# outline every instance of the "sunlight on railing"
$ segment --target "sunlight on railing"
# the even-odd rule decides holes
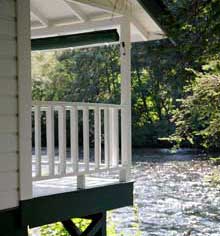
[[[32,166],[33,180],[38,180],[49,179],[67,176],[83,176],[87,174],[99,173],[105,171],[114,171],[122,169],[120,157],[120,124],[122,105],[79,103],[55,102],[35,102],[32,107],[32,125],[33,129],[32,133],[34,142],[33,147]]]

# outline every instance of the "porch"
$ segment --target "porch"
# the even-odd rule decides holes
[[[67,190],[76,189],[83,189],[88,187],[106,185],[118,182],[126,182],[130,171],[131,159],[127,154],[129,148],[126,144],[127,134],[128,130],[120,123],[122,119],[122,113],[127,113],[128,107],[123,105],[103,104],[81,103],[51,102],[34,102],[32,108],[32,134],[34,142],[32,154],[32,168],[33,190],[33,196],[43,195],[41,186],[53,185],[53,179],[57,183],[51,192],[56,193],[63,189]],[[44,140],[45,145],[42,149],[42,139]],[[48,193],[48,187],[44,190]],[[55,142],[58,144],[55,149]],[[75,178],[68,178],[73,175]],[[67,146],[67,139],[69,143]],[[61,183],[64,183],[63,187]],[[61,180],[56,180],[62,178]]]
[[[133,186],[129,177],[132,157],[131,150],[131,43],[164,38],[166,35],[157,22],[150,14],[155,7],[161,11],[161,7],[152,1],[152,6],[145,5],[144,1],[66,0],[49,0],[45,1],[31,0],[9,0],[1,2],[0,14],[1,34],[0,32],[1,50],[0,77],[2,78],[1,103],[1,162],[0,211],[1,235],[28,235],[28,227],[33,227],[60,221],[71,231],[69,235],[106,235],[105,224],[105,217],[106,211],[117,208],[132,205],[133,197]],[[107,42],[120,44],[121,84],[121,96],[120,105],[55,102],[36,102],[32,104],[31,93],[31,50],[42,50],[73,47],[84,47],[102,45]],[[93,218],[95,223],[88,228],[89,233],[74,233],[74,226],[70,224],[70,219],[76,217],[89,217]],[[46,142],[45,152],[42,148],[43,135]],[[34,150],[32,153],[32,139],[34,139]],[[70,138],[70,144],[67,144],[67,134]],[[70,152],[66,149],[70,146]],[[31,117],[33,122],[31,127]]]

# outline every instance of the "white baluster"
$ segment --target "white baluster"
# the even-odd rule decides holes
[[[46,120],[47,138],[47,151],[49,166],[49,176],[53,176],[55,171],[55,160],[54,143],[54,113],[53,106],[48,106],[48,108],[46,114]]]
[[[66,171],[66,111],[64,106],[61,106],[59,109],[59,122],[58,120],[59,126],[59,151],[60,169],[60,175],[65,175]]]
[[[94,112],[95,134],[95,139],[94,137],[95,141],[95,169],[99,169],[101,157],[101,132],[100,128],[101,130],[100,119],[100,111],[98,107],[96,107]]]
[[[36,177],[40,177],[41,175],[41,115],[40,106],[35,106],[34,112],[34,116],[35,134],[35,159]]]
[[[79,145],[78,140],[78,111],[76,106],[72,106],[70,112],[70,116],[71,134],[71,156],[73,167],[73,172],[74,174],[78,172],[79,151],[78,148]]]
[[[110,118],[109,122],[110,128],[110,165],[113,167],[117,167],[119,162],[119,130],[118,123],[119,125],[118,114],[118,109],[111,108],[110,111]]]
[[[109,108],[105,108],[104,111],[104,145],[105,151],[104,158],[106,167],[109,168],[110,166],[110,142],[109,131],[110,133],[109,128]]]
[[[83,110],[83,152],[85,167],[85,169],[88,173],[89,169],[89,155],[90,157],[89,152],[89,112],[88,107],[85,107]]]

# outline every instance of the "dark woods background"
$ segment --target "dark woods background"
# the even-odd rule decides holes
[[[176,43],[174,44],[169,39],[158,41],[132,44],[132,80],[133,146],[138,147],[167,147],[173,144],[211,149],[219,149],[220,145],[220,67],[220,0],[163,0],[172,15],[172,22],[169,16],[163,15],[161,19],[166,25],[170,37]],[[33,53],[33,100],[45,100],[83,102],[120,103],[120,58],[118,46],[105,46],[105,47],[76,50],[67,50],[52,52],[41,52]]]

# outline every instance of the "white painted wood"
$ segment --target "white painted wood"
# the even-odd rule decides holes
[[[85,107],[83,110],[83,157],[85,165],[85,170],[88,171],[89,171],[89,159],[90,155],[89,140],[89,112],[88,107]]]
[[[52,160],[55,168],[60,168],[60,171],[58,175],[52,175],[50,171],[48,171],[48,165],[51,161],[48,162],[46,155],[41,158],[42,173],[43,171],[45,176],[37,176],[33,175],[33,180],[40,180],[51,179],[56,177],[75,176],[79,176],[77,184],[83,188],[85,175],[96,173],[101,173],[104,171],[117,171],[122,170],[122,167],[118,165],[119,147],[119,120],[118,113],[123,107],[119,105],[106,104],[72,103],[48,102],[34,102],[33,112],[36,111],[36,107],[39,107],[41,111],[46,111],[47,113],[47,127],[51,126],[52,108],[58,111],[59,139],[59,160]],[[95,162],[90,160],[89,129],[89,112],[90,110],[94,112],[94,130],[95,148],[94,152],[95,156]],[[83,119],[83,160],[79,160],[78,139],[78,111],[82,109]],[[66,159],[66,111],[70,112],[70,124],[71,146],[71,160]],[[105,158],[104,163],[101,163],[101,148],[102,134],[101,119],[102,121],[101,111],[104,111],[104,132],[105,143],[104,141],[105,149]],[[54,132],[48,129],[47,132],[50,136],[54,136]],[[37,161],[33,160],[33,165],[35,165]],[[48,110],[51,111],[49,116]],[[47,138],[49,141],[52,137]]]
[[[13,79],[9,80],[11,79],[1,79],[0,77],[0,96],[17,96],[18,91],[17,90],[17,80]]]
[[[95,168],[98,169],[99,169],[101,157],[101,132],[100,127],[101,129],[100,118],[100,111],[98,107],[96,109],[95,107],[94,116],[94,134],[95,150],[94,154],[95,156]]]
[[[110,148],[110,152],[111,160],[110,165],[114,167],[117,167],[119,162],[119,123],[118,110],[116,109],[110,109],[110,143],[111,147]]]
[[[0,17],[11,17],[11,18],[16,16],[15,1],[13,0],[1,0],[0,3]]]
[[[66,172],[66,111],[64,106],[61,106],[59,109],[59,116],[58,120],[59,130],[59,150],[60,168],[60,175],[64,175]]]
[[[17,76],[16,60],[15,58],[9,59],[5,58],[4,60],[4,58],[0,58],[0,77],[13,77]]]
[[[109,168],[110,166],[110,157],[111,159],[110,152],[110,132],[109,127],[110,129],[109,124],[109,110],[107,107],[104,111],[104,158],[106,167]]]
[[[121,59],[121,103],[123,106],[121,114],[121,136],[122,164],[125,171],[121,171],[120,181],[128,181],[132,158],[131,143],[131,52],[130,29],[130,21],[125,17],[120,29],[121,35],[120,41],[121,41],[120,45]]]
[[[33,14],[40,22],[43,26],[47,27],[49,24],[48,20],[39,10],[38,8],[37,10],[37,7],[33,5],[33,1],[31,1],[31,14]]]
[[[0,116],[0,134],[14,134],[16,135],[18,130],[17,119],[17,117],[15,116]]]
[[[32,152],[31,147],[31,104],[32,100],[31,91],[31,57],[30,24],[30,0],[17,0],[17,6],[16,10],[17,14],[17,63],[18,89],[18,102],[19,114],[18,118],[19,126],[19,134],[18,138],[19,142],[19,191],[20,195],[19,199],[24,200],[32,198],[32,182],[31,178],[32,174],[32,162],[30,157]]]
[[[0,173],[3,172],[13,172],[13,173],[17,172],[18,167],[17,158],[17,154],[15,153],[0,153],[0,158],[1,162],[0,167]]]
[[[54,144],[54,113],[53,106],[48,106],[48,109],[46,113],[46,120],[47,138],[47,153],[49,165],[49,175],[52,176],[53,176],[55,171],[54,166],[55,159]]]
[[[111,13],[111,15],[114,11],[113,12],[115,5],[111,1],[95,0],[92,1],[88,0],[69,0],[76,3],[80,5],[86,9],[87,5],[88,6],[98,9],[99,11],[101,10],[105,12]],[[125,0],[120,0],[123,1]]]
[[[78,5],[73,2],[72,2],[69,0],[64,0],[64,1],[67,5],[72,11],[75,16],[77,16],[78,19],[82,22],[88,21],[88,18],[86,14],[80,9]]]
[[[18,151],[18,145],[17,134],[0,134],[0,156],[1,154],[14,153]]]
[[[140,5],[136,4],[132,5],[129,1],[125,0],[122,0],[117,2],[94,0],[95,1],[85,0],[77,0],[77,2],[78,2],[89,5],[90,6],[97,7],[112,14],[113,13],[115,13],[126,16],[135,26],[142,36],[144,41],[148,40],[150,37],[148,30],[143,25],[143,21],[144,21],[143,17],[140,19],[137,18],[141,16],[139,15],[138,17],[138,8],[140,8]]]
[[[91,174],[100,174],[105,172],[109,173],[113,172],[114,173],[118,171],[118,172],[123,170],[125,170],[120,167],[117,167],[105,168],[104,164],[100,169],[96,170],[95,170],[93,165],[93,169],[92,167],[89,172],[85,171],[81,171],[76,175],[71,174],[73,173],[67,173],[64,175],[60,175],[53,178],[59,178],[75,176],[79,176]],[[36,181],[47,180],[51,179],[50,176],[42,176],[40,177],[36,177],[38,178],[33,177],[33,180]]]
[[[47,35],[54,36],[62,34],[62,35],[69,34],[74,34],[82,32],[90,32],[94,30],[100,30],[116,28],[120,25],[121,22],[120,17],[116,17],[118,18],[112,18],[110,21],[109,19],[98,21],[89,21],[82,23],[71,24],[65,25],[57,25],[60,24],[56,21],[57,22],[50,22],[50,23],[52,26],[48,28],[36,29],[32,29],[32,38],[35,38],[42,37],[42,35]]]
[[[16,97],[6,96],[0,96],[0,116],[11,115],[12,115],[16,116],[18,111],[17,103],[17,99]]]
[[[18,206],[18,132],[18,120],[17,115],[18,111],[17,88],[17,83],[16,79],[17,73],[16,59],[17,53],[17,43],[15,39],[16,34],[15,1],[9,0],[0,0],[0,210]],[[6,192],[12,195],[6,195]]]
[[[5,58],[12,58],[12,59],[16,57],[17,53],[16,51],[17,47],[16,48],[16,43],[15,39],[9,39],[8,37],[2,38],[4,37],[0,37],[0,58],[4,59]]]
[[[19,198],[18,193],[18,191],[16,190],[11,190],[7,192],[0,192],[0,210],[8,209],[18,205]]]
[[[87,107],[88,109],[93,110],[97,107],[99,107],[99,109],[112,108],[121,109],[121,105],[112,104],[96,103],[90,103],[66,102],[62,102],[44,101],[36,101],[32,103],[35,107],[35,105],[40,105],[42,110],[46,110],[47,108],[47,106],[52,105],[55,107],[53,108],[58,110],[59,106],[65,106],[66,108],[67,109],[71,109],[69,108],[76,105],[78,110],[82,110]]]
[[[10,171],[8,172],[0,172],[0,192],[4,192],[5,190],[5,192],[9,191],[13,189],[14,190],[16,190],[18,186],[18,173],[15,171]]]
[[[73,172],[76,173],[78,172],[78,168],[79,154],[78,145],[79,147],[78,136],[78,111],[76,106],[72,106],[70,112],[70,121],[71,131],[70,129],[71,135],[71,156],[73,167]]]
[[[119,4],[115,4],[111,1],[96,0],[90,1],[92,0],[70,0],[79,4],[79,3],[85,6],[87,5],[90,6],[94,7],[100,10],[102,10],[111,13],[115,12],[120,14],[124,14],[124,12],[126,9],[126,7],[121,7],[119,10],[118,5]],[[120,0],[121,2],[126,3],[126,0]],[[120,3],[119,5],[121,5]]]
[[[15,20],[8,20],[0,18],[0,30],[1,28],[0,34],[1,38],[3,35],[4,37],[7,36],[13,38],[17,37],[16,36],[16,27]]]
[[[41,115],[40,106],[36,106],[35,108],[34,115],[35,133],[35,157],[36,161],[35,165],[36,171],[36,176],[41,176]]]
[[[85,175],[79,175],[81,176],[77,176],[77,189],[85,189],[86,183]]]
[[[35,198],[52,195],[56,194],[60,194],[66,192],[78,191],[77,190],[77,181],[76,177],[66,177],[64,178],[63,178],[51,180],[38,181],[33,183],[33,197]],[[86,188],[94,188],[109,185],[116,184],[118,183],[117,179],[113,178],[106,178],[94,177],[86,176]],[[99,195],[100,200],[101,202],[102,198],[103,197]],[[88,199],[88,203],[90,200],[92,199]]]
[[[142,7],[138,1],[131,1],[125,0],[115,1],[93,0],[94,1],[86,0],[71,0],[80,3],[85,6],[87,5],[101,9],[112,14],[118,14],[125,17],[134,25],[141,35],[143,40],[145,41],[153,39],[152,34],[156,33],[154,32],[158,32],[160,33],[156,36],[158,40],[162,38],[166,35],[164,33],[156,23],[150,16]],[[131,34],[133,39],[133,36],[131,33]],[[129,31],[132,33],[134,32]]]

